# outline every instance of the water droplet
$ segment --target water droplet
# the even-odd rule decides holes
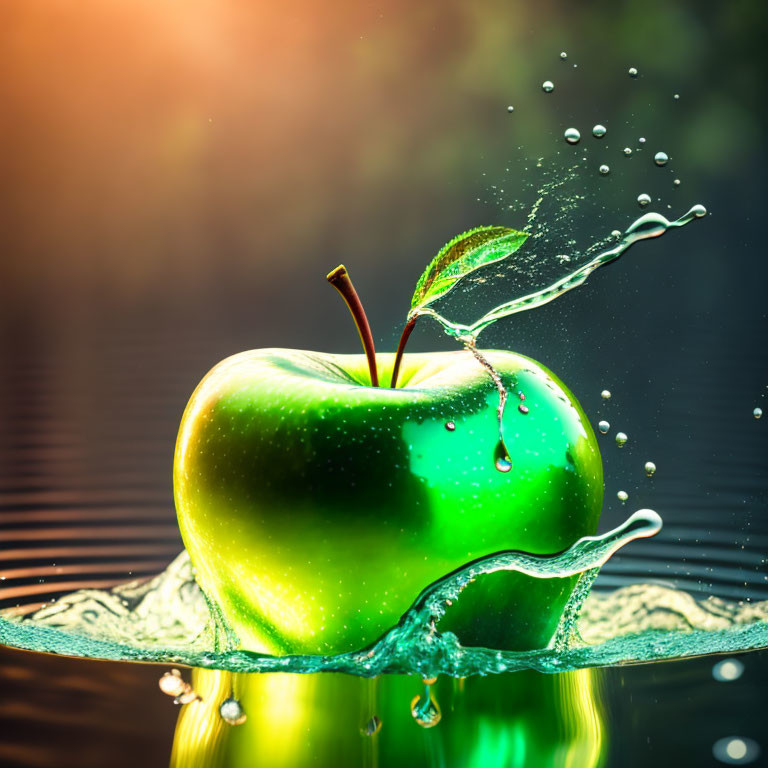
[[[605,400],[609,400],[611,397],[611,392],[606,389],[601,392],[601,398]]]
[[[660,151],[655,154],[654,159],[655,164],[660,167],[666,165],[669,159],[668,155],[664,152]]]
[[[621,490],[617,492],[617,498],[623,503],[625,503],[628,499],[628,495],[626,491]]]
[[[521,403],[518,407],[519,412],[524,415],[529,413],[529,408],[525,405]]]
[[[674,100],[678,100],[680,99],[680,95],[676,93],[673,97]]]
[[[610,169],[608,165],[604,164],[599,167],[599,171],[601,175],[607,175],[610,171]]]
[[[497,444],[494,455],[495,465],[496,468],[499,472],[506,473],[510,471],[512,467],[512,463],[509,457],[508,451],[503,441],[501,439]]]
[[[674,179],[673,184],[675,186],[679,186],[681,182],[680,179]]]
[[[630,156],[632,153],[632,149],[629,147],[625,147],[623,150],[623,154],[626,156]]]
[[[542,90],[547,93],[551,93],[554,89],[554,85],[552,81],[547,80],[543,82],[542,86]]]
[[[735,765],[745,765],[753,762],[758,759],[761,753],[760,745],[752,739],[732,736],[719,739],[714,743],[712,750],[714,757],[723,763]]]
[[[647,143],[646,142],[646,140],[644,137],[640,137],[638,140],[638,143],[643,144]]]
[[[455,423],[453,421],[450,421],[446,422],[445,427],[447,431],[451,432],[455,431],[456,427]]]
[[[433,727],[439,723],[441,718],[441,712],[436,702],[427,689],[427,693],[414,697],[411,703],[410,707],[412,716],[417,724],[425,728],[429,728]]]
[[[652,477],[656,471],[656,466],[654,462],[649,461],[645,463],[644,468],[645,472],[648,477]]]
[[[560,53],[560,57],[562,60],[566,60],[568,56],[567,54],[568,53],[564,51]]]
[[[240,725],[246,721],[247,717],[239,701],[235,698],[229,697],[223,701],[219,708],[219,714],[224,721],[233,726]]]
[[[762,417],[763,413],[762,409],[760,407],[756,407],[753,411],[753,415],[755,419],[759,419]]]
[[[514,107],[513,105],[509,105],[507,108],[508,113],[510,113],[514,112]]]
[[[607,434],[610,428],[610,423],[602,419],[598,424],[599,431],[603,434]]]
[[[633,67],[629,67],[628,72],[629,76],[634,78],[638,76],[638,72],[637,68]]]
[[[612,230],[611,235],[612,237],[616,238],[620,238],[622,233],[618,230]]]
[[[580,140],[580,132],[575,128],[568,128],[564,133],[564,137],[567,142],[571,144],[577,144]]]
[[[628,439],[627,435],[622,432],[618,432],[615,437],[616,443],[618,447],[623,447],[626,443]]]
[[[379,717],[375,715],[373,715],[368,722],[363,730],[363,735],[372,736],[376,734],[381,728],[381,721]]]
[[[701,218],[707,215],[707,210],[703,205],[697,204],[691,209],[691,213],[697,218]]]
[[[744,666],[742,662],[737,659],[726,659],[714,665],[712,672],[714,679],[720,682],[728,682],[736,680],[743,674]]]
[[[645,207],[651,203],[651,197],[647,194],[643,193],[638,196],[637,201],[641,207]]]
[[[593,127],[592,132],[593,136],[597,138],[601,138],[605,136],[607,129],[602,124],[597,124]]]

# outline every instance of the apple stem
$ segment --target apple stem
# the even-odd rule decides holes
[[[399,372],[405,348],[409,338],[415,326],[418,315],[415,315],[409,319],[405,325],[399,341],[393,368],[390,386],[396,389]]]
[[[340,265],[327,275],[327,281],[338,290],[348,307],[355,323],[367,358],[371,381],[371,385],[375,387],[379,386],[374,343],[369,323],[361,302],[344,265]]]

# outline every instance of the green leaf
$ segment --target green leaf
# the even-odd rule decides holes
[[[411,305],[411,310],[422,308],[444,296],[463,278],[481,267],[501,260],[518,250],[528,237],[527,233],[500,226],[486,226],[475,228],[455,237],[443,247],[428,266],[417,283]]]

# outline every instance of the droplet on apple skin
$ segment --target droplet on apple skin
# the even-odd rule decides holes
[[[508,450],[502,439],[497,444],[494,457],[495,461],[495,467],[499,472],[508,473],[512,467],[512,463],[510,459]]]

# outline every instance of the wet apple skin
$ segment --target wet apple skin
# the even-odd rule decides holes
[[[215,601],[244,649],[273,654],[348,652],[371,644],[393,626],[427,585],[473,559],[507,549],[551,554],[596,531],[603,497],[602,464],[595,436],[578,402],[552,373],[531,359],[506,351],[485,351],[510,393],[502,425],[512,467],[506,474],[495,469],[498,393],[492,379],[468,351],[405,355],[398,389],[370,387],[364,355],[338,355],[266,348],[242,353],[222,361],[206,375],[191,397],[180,426],[174,462],[174,494],[181,533],[204,591]],[[506,571],[482,577],[468,587],[438,627],[456,632],[463,644],[514,649],[541,647],[550,640],[575,579],[537,579]],[[379,354],[380,380],[388,382],[394,355]]]

